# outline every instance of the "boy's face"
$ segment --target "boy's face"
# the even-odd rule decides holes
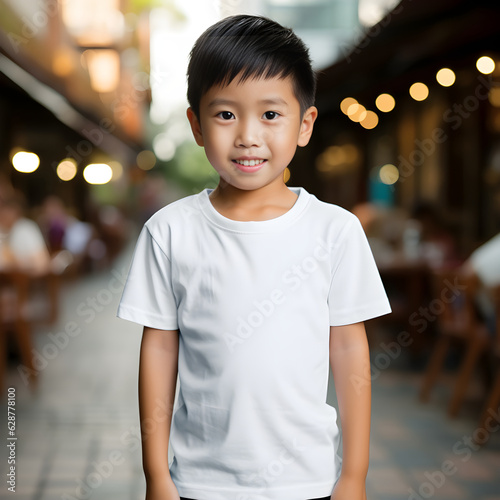
[[[294,156],[297,146],[304,146],[309,142],[317,112],[315,107],[308,108],[301,119],[300,105],[294,93],[291,79],[268,78],[252,79],[240,82],[238,75],[229,85],[212,87],[201,99],[198,119],[190,107],[187,113],[197,144],[204,147],[208,159],[213,167],[226,182],[239,189],[248,190],[255,190],[273,183],[283,183],[283,172]]]

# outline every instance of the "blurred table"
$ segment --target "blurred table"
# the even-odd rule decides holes
[[[426,344],[426,337],[429,333],[428,328],[429,319],[426,312],[431,299],[430,284],[430,278],[434,268],[430,264],[428,260],[421,257],[409,258],[402,252],[393,252],[378,255],[374,253],[378,268],[392,307],[392,314],[380,318],[379,323],[389,323],[397,326],[403,330],[409,332],[412,338],[411,350],[415,353],[420,353]]]

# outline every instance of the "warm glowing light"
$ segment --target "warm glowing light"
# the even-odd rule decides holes
[[[488,74],[492,73],[495,69],[495,64],[494,60],[490,57],[486,56],[481,56],[476,62],[476,66],[479,71],[484,74]]]
[[[400,175],[398,168],[394,165],[390,164],[386,164],[380,168],[379,175],[381,182],[387,185],[391,185],[395,184],[398,180]]]
[[[355,98],[347,97],[341,102],[340,107],[342,112],[347,115],[349,107],[354,104],[358,104]]]
[[[437,72],[436,77],[437,82],[441,85],[445,87],[449,87],[455,83],[456,78],[455,74],[451,69],[447,68],[442,68]]]
[[[290,177],[290,171],[288,167],[286,167],[283,173],[283,177],[284,183],[287,183],[289,181]]]
[[[104,184],[108,183],[111,179],[113,174],[111,167],[107,164],[102,163],[96,164],[88,164],[83,173],[84,179],[90,184]]]
[[[138,167],[144,170],[148,170],[152,169],[155,165],[157,160],[155,155],[152,151],[148,150],[142,150],[137,156],[136,160]]]
[[[492,87],[489,92],[488,96],[490,104],[495,107],[500,107],[500,87]]]
[[[35,171],[38,167],[40,163],[39,157],[34,153],[23,151],[19,151],[14,155],[12,159],[12,163],[15,169],[20,172],[25,173],[31,173]]]
[[[350,105],[347,111],[347,114],[350,119],[355,122],[359,122],[364,119],[365,119],[366,115],[366,109],[363,105],[356,103]]]
[[[120,0],[65,0],[59,2],[63,21],[68,31],[75,39],[78,45],[95,47],[100,46],[109,46],[119,41],[123,35],[125,28],[125,20],[123,15],[120,11]]]
[[[378,96],[375,102],[376,106],[380,111],[385,112],[389,112],[393,110],[395,106],[395,101],[394,97],[389,94],[385,93]]]
[[[52,62],[52,68],[55,74],[61,77],[65,77],[69,75],[74,69],[72,54],[68,49],[60,48],[55,51]]]
[[[105,93],[115,91],[118,85],[120,78],[120,57],[117,51],[112,49],[88,49],[82,55],[83,59],[88,69],[89,73],[91,86],[94,91],[100,93]]]
[[[416,82],[410,87],[409,92],[412,98],[417,101],[421,101],[425,100],[428,96],[429,94],[429,90],[427,86],[423,83],[419,82]]]
[[[59,178],[64,181],[68,181],[72,180],[75,176],[77,172],[77,164],[75,160],[71,158],[64,158],[58,165],[56,171]]]
[[[111,161],[108,163],[112,170],[112,178],[114,181],[120,179],[123,175],[123,166],[120,162],[116,161]]]
[[[375,128],[378,124],[379,120],[378,116],[375,112],[371,111],[367,111],[365,118],[359,123],[366,129],[371,129]]]

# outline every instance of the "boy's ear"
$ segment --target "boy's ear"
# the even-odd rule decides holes
[[[299,146],[303,147],[307,145],[309,141],[312,134],[314,123],[318,115],[318,109],[314,106],[310,106],[304,113],[299,134],[298,145]]]
[[[204,147],[203,134],[202,136],[201,126],[198,118],[191,107],[189,107],[186,112],[188,120],[189,120],[192,132],[196,142],[200,146]]]

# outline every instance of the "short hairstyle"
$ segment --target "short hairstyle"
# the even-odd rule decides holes
[[[291,30],[266,17],[246,15],[238,15],[225,18],[208,28],[198,39],[192,49],[187,72],[188,82],[187,98],[190,106],[198,118],[202,96],[212,87],[217,85],[228,86],[241,72],[241,82],[251,78],[284,78],[291,77],[295,95],[299,102],[302,116],[306,109],[314,104],[316,85],[316,75],[312,68],[308,49],[302,40]]]

